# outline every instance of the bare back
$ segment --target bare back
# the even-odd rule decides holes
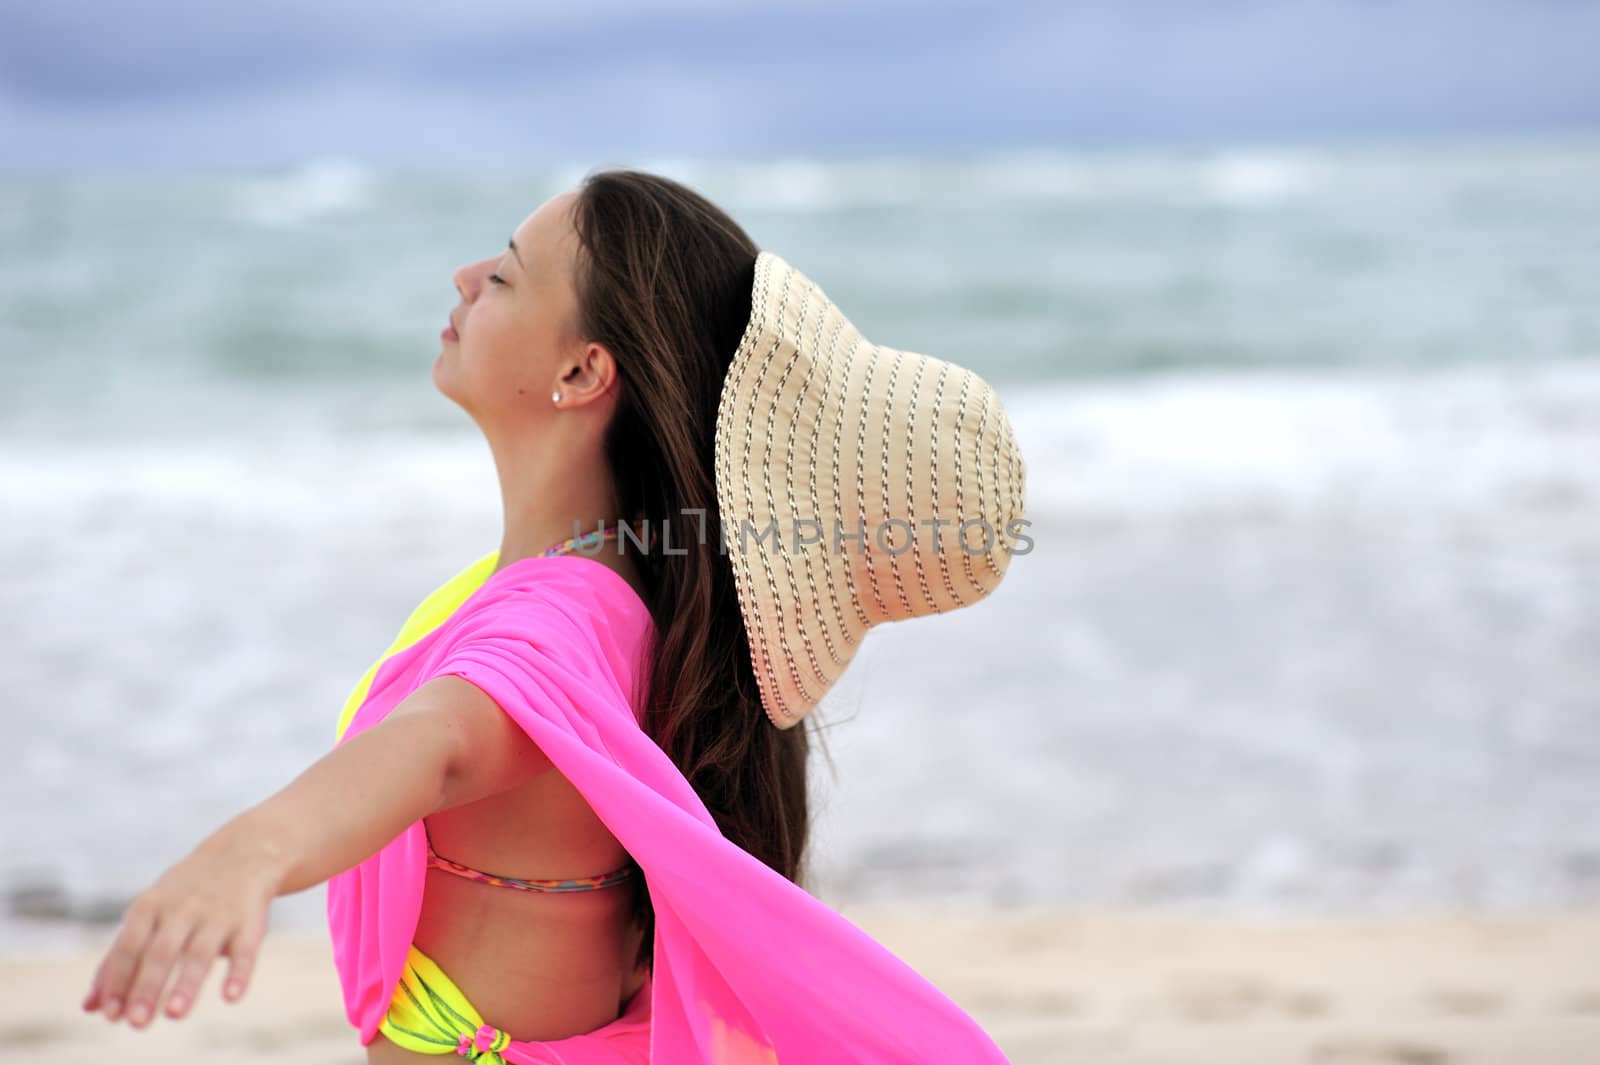
[[[593,1030],[617,1018],[647,975],[632,965],[642,934],[631,918],[632,881],[598,890],[550,894],[502,889],[429,868],[414,942],[457,983],[485,1020],[519,1040],[554,1040]],[[519,788],[425,818],[428,835],[441,856],[500,875],[528,879],[584,877],[615,869],[627,862],[627,853],[567,779],[552,768]],[[368,1065],[433,1061],[438,1058],[399,1047],[379,1033],[368,1046]]]

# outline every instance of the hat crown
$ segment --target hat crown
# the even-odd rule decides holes
[[[767,715],[781,729],[797,724],[841,675],[868,629],[884,622],[944,612],[975,603],[995,589],[1006,572],[1025,513],[1025,467],[1009,420],[995,390],[976,373],[943,359],[870,343],[816,284],[773,252],[757,255],[750,318],[725,380],[716,424],[716,480],[725,540]]]

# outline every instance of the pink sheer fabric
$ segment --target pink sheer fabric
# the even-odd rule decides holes
[[[644,871],[655,912],[654,973],[645,990],[650,1006],[594,1031],[551,1043],[514,1041],[503,1055],[511,1063],[703,1065],[852,1065],[1004,1064],[1002,1052],[975,1021],[941,991],[847,919],[725,838],[683,775],[641,729],[637,714],[654,627],[646,607],[620,575],[593,559],[568,555],[522,559],[493,574],[436,629],[383,662],[343,738],[370,728],[411,691],[432,677],[455,674],[478,686],[509,713],[583,796]],[[426,856],[422,822],[418,820],[372,857],[328,881],[327,911],[348,1018],[370,1044],[398,982],[420,911]],[[772,727],[758,716],[749,727]]]

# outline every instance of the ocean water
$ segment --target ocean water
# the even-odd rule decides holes
[[[818,714],[828,754],[816,757],[815,888],[828,899],[928,897],[1274,913],[1530,907],[1600,901],[1600,196],[1600,141],[1560,140],[757,162],[636,161],[693,183],[826,289],[871,340],[969,364],[997,386],[1024,446],[1033,550],[982,604],[877,630]],[[0,780],[0,944],[30,949],[119,917],[124,902],[224,820],[273,792],[328,749],[345,695],[423,594],[499,541],[498,493],[488,453],[470,420],[432,388],[430,373],[458,265],[497,251],[527,212],[583,175],[571,165],[489,175],[397,174],[327,158],[280,172],[0,179],[0,657],[12,761]],[[277,902],[273,927],[317,927],[321,888]]]

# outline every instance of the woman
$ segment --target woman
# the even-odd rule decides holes
[[[781,551],[757,532],[755,551],[730,547],[738,526],[774,516],[786,531],[842,504],[800,519],[773,511],[772,475],[817,497],[817,471],[829,469],[822,413],[834,409],[832,469],[838,471],[848,413],[864,485],[867,437],[905,448],[906,515],[925,476],[956,446],[932,497],[947,514],[1021,518],[1023,468],[998,400],[969,372],[922,356],[883,349],[885,369],[816,287],[767,293],[781,263],[706,199],[668,178],[608,170],[549,200],[519,225],[504,251],[456,272],[460,297],[433,370],[436,387],[470,414],[487,439],[500,476],[504,521],[501,545],[430,595],[350,696],[335,749],[276,795],[229,822],[133,902],[83,1004],[142,1028],[159,1012],[184,1017],[215,957],[229,958],[223,997],[234,1001],[247,988],[271,898],[327,882],[346,1005],[373,1062],[422,1061],[439,1052],[509,1061],[678,1061],[715,1053],[728,1061],[917,1060],[915,1046],[971,1041],[969,1060],[1004,1060],[955,1005],[800,888],[808,831],[805,715],[839,674],[872,623],[962,606],[988,593],[1005,569],[995,545],[941,560],[862,529],[859,557]],[[371,947],[371,931],[339,934],[382,908],[412,937],[404,958]],[[379,877],[405,878],[427,852],[414,911],[379,902]],[[670,995],[652,994],[656,943],[671,946]],[[911,461],[912,426],[935,434],[933,449]],[[878,1028],[853,1028],[861,1005],[876,1004]],[[729,930],[741,920],[773,953]],[[861,1057],[824,1049],[846,1035]],[[818,402],[785,410],[796,388]],[[805,603],[768,598],[809,587]]]

